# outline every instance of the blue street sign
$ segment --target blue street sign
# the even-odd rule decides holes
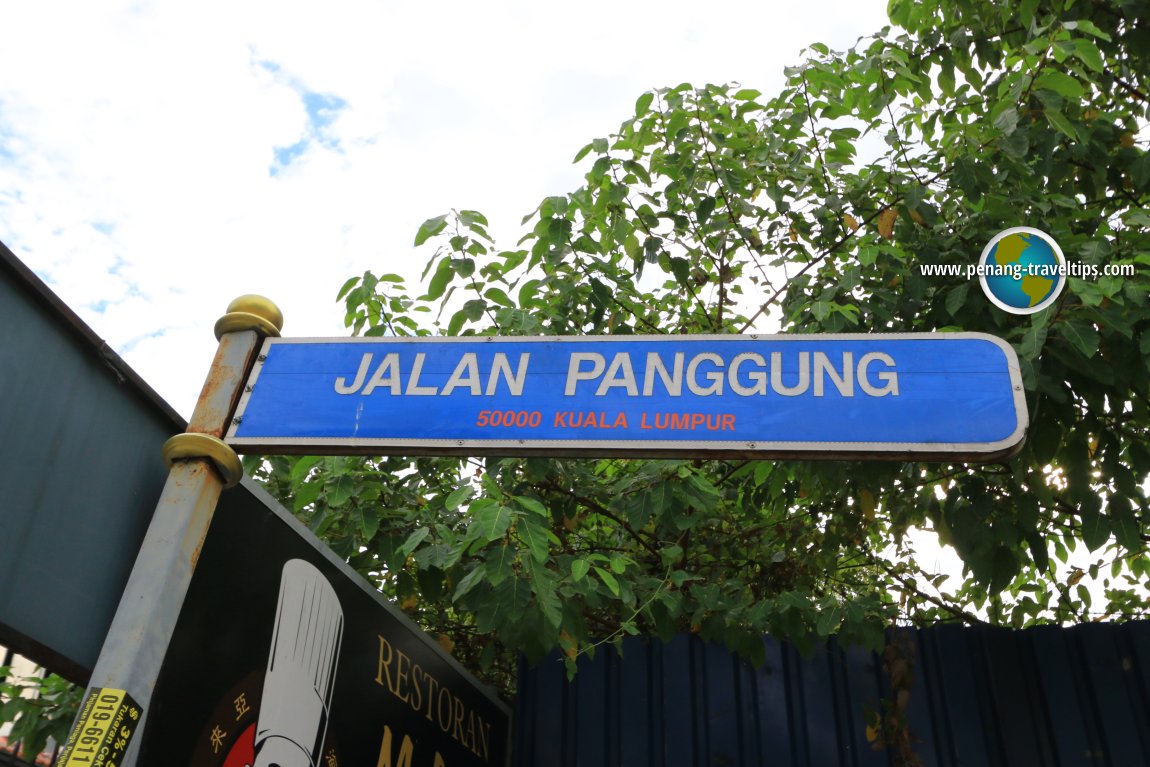
[[[241,452],[651,456],[686,455],[763,457],[995,459],[1012,454],[1022,444],[1028,420],[1017,359],[1010,346],[993,336],[971,333],[869,335],[673,336],[267,339],[226,440]]]

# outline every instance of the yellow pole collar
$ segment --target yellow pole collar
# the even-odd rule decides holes
[[[238,483],[243,475],[242,463],[236,452],[223,441],[211,435],[199,433],[182,433],[169,438],[162,447],[162,456],[169,469],[176,460],[202,458],[210,459],[225,482],[225,487],[231,487]]]

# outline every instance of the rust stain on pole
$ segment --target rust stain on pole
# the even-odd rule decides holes
[[[192,459],[186,461],[182,471],[173,470],[170,476],[171,492],[167,492],[161,497],[159,505],[169,505],[191,510],[178,547],[181,556],[190,563],[190,571],[194,571],[215,507],[222,490],[220,483],[216,480],[215,470],[208,459]]]
[[[207,434],[220,438],[226,430],[228,421],[238,400],[241,389],[240,385],[258,348],[258,338],[256,332],[251,330],[226,334],[221,338],[215,357],[210,367],[190,422],[186,431]]]

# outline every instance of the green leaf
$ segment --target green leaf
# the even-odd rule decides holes
[[[454,511],[457,509],[474,494],[474,487],[469,484],[457,488],[450,492],[445,501],[445,509],[448,511]]]
[[[538,515],[546,519],[550,519],[550,514],[547,508],[541,502],[534,498],[523,496],[515,496],[514,499],[523,509]]]
[[[641,117],[647,113],[654,98],[654,94],[651,92],[646,92],[639,96],[635,104],[635,113],[636,117]]]
[[[578,582],[582,580],[588,573],[591,565],[587,560],[581,559],[576,559],[572,561],[571,568],[571,574],[573,581]]]
[[[475,512],[471,523],[468,528],[467,539],[488,542],[502,538],[508,529],[512,519],[512,513],[511,509],[493,502]],[[472,503],[473,510],[479,503]]]
[[[994,127],[1008,135],[1012,133],[1016,128],[1018,121],[1018,113],[1016,108],[1012,106],[1006,108],[995,118],[993,123]]]
[[[420,227],[416,235],[414,243],[415,246],[420,246],[430,238],[440,233],[446,228],[447,222],[447,214],[443,214],[426,220]]]
[[[1031,554],[1033,561],[1041,573],[1045,573],[1049,567],[1049,556],[1045,541],[1041,534],[1036,533],[1028,533],[1026,538]]]
[[[1034,324],[1027,329],[1024,335],[1018,350],[1020,357],[1031,361],[1040,355],[1046,340],[1048,331],[1045,326]]]
[[[504,308],[514,308],[514,303],[506,293],[502,289],[495,287],[491,287],[484,291],[484,296],[488,299]]]
[[[1068,137],[1074,140],[1079,140],[1079,135],[1074,125],[1058,110],[1047,107],[1042,111],[1048,120],[1055,128]]]
[[[545,562],[550,557],[549,544],[549,539],[546,528],[539,522],[535,516],[526,516],[521,519],[517,529],[520,538],[526,546],[532,558],[539,563]]]
[[[346,281],[340,289],[337,296],[337,300],[343,300],[348,293],[348,292],[360,282],[360,277],[352,277]]]
[[[451,600],[456,602],[468,593],[483,580],[486,573],[486,568],[481,564],[473,568],[458,584]]]
[[[547,568],[537,564],[529,565],[533,589],[541,612],[547,624],[553,629],[558,629],[562,622],[562,606],[556,588],[556,578]]]
[[[687,259],[679,257],[672,257],[668,259],[670,268],[676,279],[679,284],[688,288],[692,287],[690,277],[690,263]]]
[[[469,318],[469,314],[465,309],[461,309],[452,315],[449,321],[447,332],[447,336],[458,336],[462,328]]]
[[[358,511],[360,532],[364,541],[369,541],[376,533],[379,529],[380,525],[380,520],[375,508],[360,508]]]
[[[1044,466],[1050,463],[1057,453],[1062,441],[1062,434],[1060,425],[1055,419],[1041,418],[1032,424],[1028,438],[1028,442],[1038,466]]]
[[[1068,286],[1069,290],[1078,296],[1084,305],[1092,307],[1096,307],[1100,305],[1104,297],[1094,282],[1076,278],[1071,276],[1068,280]]]
[[[614,297],[610,289],[597,278],[592,277],[588,280],[591,290],[591,296],[592,300],[597,306],[605,308],[609,306],[613,301]]]
[[[474,258],[451,258],[452,267],[460,277],[468,278],[474,274],[476,265]]]
[[[1081,521],[1081,532],[1083,541],[1090,551],[1095,551],[1104,545],[1109,539],[1111,532],[1108,520],[1091,504],[1080,504],[1079,509]]]
[[[1115,499],[1110,505],[1108,512],[1112,525],[1113,532],[1118,542],[1130,552],[1139,551],[1145,549],[1145,543],[1142,539],[1142,527],[1134,510],[1124,503],[1125,499]]]
[[[326,489],[327,502],[329,506],[337,508],[344,505],[354,494],[356,485],[356,480],[353,476],[347,475],[343,475],[337,477]]]
[[[696,209],[696,218],[700,226],[705,226],[706,223],[716,206],[716,201],[714,197],[709,196],[702,199],[699,203]]]
[[[1144,153],[1133,162],[1130,167],[1130,175],[1136,189],[1144,191],[1150,189],[1150,153]],[[1150,226],[1150,214],[1137,209],[1130,212],[1127,217],[1127,221],[1133,224],[1144,227]]]
[[[662,240],[659,236],[647,236],[643,244],[644,258],[647,263],[656,263],[662,244]]]
[[[450,258],[443,258],[439,263],[435,273],[429,283],[428,291],[425,297],[426,300],[433,301],[441,297],[444,293],[455,272]]]
[[[469,320],[473,322],[479,321],[483,316],[487,309],[487,303],[484,299],[478,298],[464,302],[463,310]]]
[[[989,588],[990,593],[1000,593],[1004,591],[1018,573],[1019,565],[1017,558],[1012,550],[1004,546],[1000,546],[995,549],[993,557],[992,573]]]
[[[306,480],[316,465],[322,460],[322,456],[304,456],[297,459],[292,467],[290,474],[290,479],[293,490],[297,490]]]
[[[484,227],[489,226],[489,222],[483,214],[477,211],[469,210],[461,210],[459,213],[459,219],[462,224],[468,227],[471,227],[478,224]]]
[[[526,281],[521,287],[518,296],[518,302],[521,307],[529,307],[534,303],[535,297],[542,282],[540,279],[532,279]]]
[[[671,497],[668,483],[660,482],[652,487],[649,491],[635,493],[629,497],[625,503],[626,513],[631,526],[642,529],[653,515],[663,512]]]
[[[411,554],[428,535],[431,530],[426,526],[421,526],[411,533],[401,546],[397,549],[397,553],[404,558]]]
[[[1044,89],[1053,91],[1072,101],[1076,102],[1081,100],[1085,92],[1084,86],[1075,78],[1057,69],[1045,68],[1036,79],[1034,85],[1035,89]]]
[[[965,282],[948,291],[945,301],[945,307],[948,314],[952,317],[956,317],[966,302],[970,286],[969,282]]]
[[[998,142],[998,145],[1005,154],[1014,158],[1021,158],[1025,156],[1029,148],[1030,142],[1026,131],[1015,130],[1006,137]]]
[[[836,606],[830,609],[825,609],[820,613],[816,629],[820,637],[829,637],[839,625],[842,617],[842,609]]]
[[[614,596],[618,597],[620,594],[620,589],[619,584],[615,577],[610,572],[603,568],[595,565],[594,569],[599,576],[600,580],[604,583]]]
[[[1095,72],[1102,72],[1105,67],[1102,54],[1096,44],[1091,41],[1084,38],[1079,38],[1074,41],[1075,56]]]
[[[1107,41],[1112,41],[1111,36],[1100,29],[1098,26],[1088,19],[1082,18],[1074,21],[1067,21],[1062,25],[1067,29],[1079,29],[1094,37]]]
[[[320,481],[315,481],[302,485],[295,493],[292,502],[293,511],[297,513],[301,512],[304,508],[315,502],[323,491],[325,485]]]
[[[499,545],[489,555],[486,563],[487,579],[493,586],[497,586],[508,578],[514,576],[514,569],[515,553],[513,547],[506,545]]]
[[[1034,24],[1036,7],[1040,4],[1038,0],[1022,0],[1018,12],[1018,17],[1023,26],[1028,29]]]
[[[1084,357],[1088,360],[1093,358],[1100,345],[1100,335],[1092,324],[1079,321],[1069,321],[1060,324],[1059,329],[1063,337]]]

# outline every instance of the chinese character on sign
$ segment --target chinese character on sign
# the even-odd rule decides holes
[[[338,767],[338,763],[334,749],[328,751],[326,758],[326,763],[327,767]]]
[[[251,710],[246,700],[245,693],[241,693],[234,701],[235,709],[237,713],[236,717],[236,721],[238,721]]]
[[[213,727],[212,731],[210,735],[210,740],[213,751],[213,754],[218,754],[223,744],[225,733],[218,725]]]

